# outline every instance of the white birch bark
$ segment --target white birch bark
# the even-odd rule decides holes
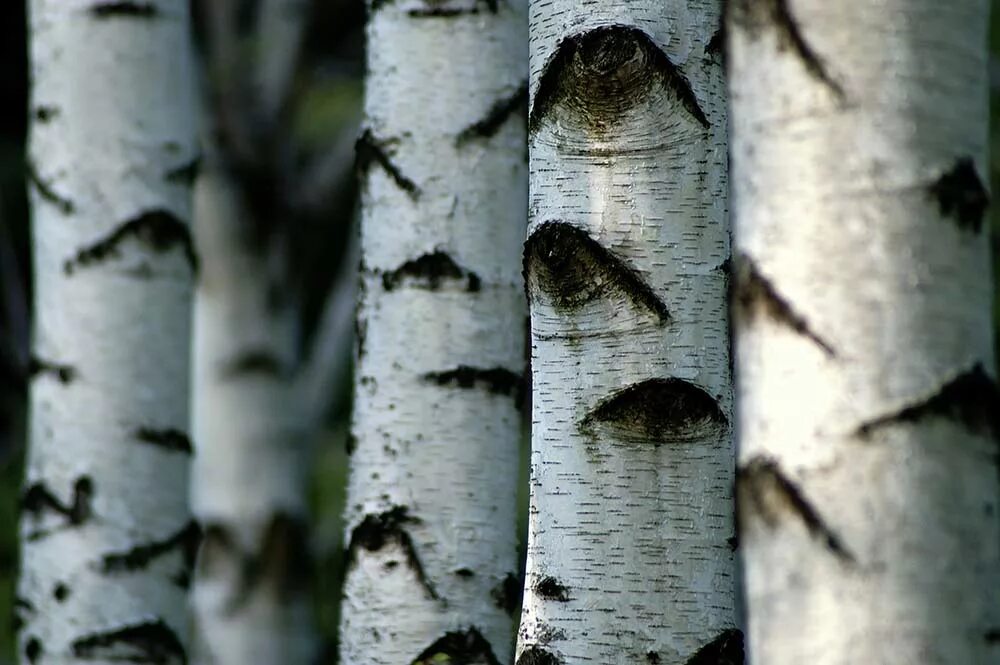
[[[732,507],[733,457],[731,426],[732,402],[726,308],[729,244],[726,220],[726,118],[722,61],[717,51],[720,2],[627,3],[534,0],[530,12],[531,73],[529,234],[524,260],[531,314],[532,364],[532,457],[527,570],[517,652],[519,665],[566,663],[706,663],[742,661],[742,636],[736,626]]]
[[[346,516],[348,558],[340,636],[341,662],[407,665],[445,655],[453,662],[494,664],[509,661],[512,637],[510,602],[516,602],[515,506],[525,318],[519,260],[525,225],[526,179],[523,110],[526,101],[525,4],[519,1],[462,0],[371,2],[365,130],[357,146],[364,173],[362,228],[362,291],[351,469]]]
[[[997,463],[998,401],[990,320],[991,287],[984,178],[987,168],[987,2],[774,0],[759,2],[733,1],[729,15],[737,283],[734,306],[738,342],[741,544],[746,577],[749,651],[757,664],[986,663],[1000,659],[1000,546]]]
[[[188,370],[191,285],[196,263],[188,228],[190,185],[178,176],[196,154],[188,8],[182,1],[106,2],[91,0],[33,0],[30,4],[32,78],[30,151],[35,273],[34,379],[31,389],[30,445],[22,519],[22,565],[18,602],[22,663],[107,663],[123,661],[180,665],[187,662],[186,590],[198,532],[188,513]]]

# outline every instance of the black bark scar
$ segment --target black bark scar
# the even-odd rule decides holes
[[[665,304],[634,269],[583,231],[567,223],[552,221],[541,224],[526,241],[524,251],[523,270],[529,301],[541,293],[546,294],[557,308],[572,310],[600,297],[608,297],[612,290],[618,290],[637,305],[647,310],[663,325],[671,319]]]
[[[200,172],[202,160],[201,156],[197,156],[191,161],[168,171],[165,175],[166,181],[190,186],[194,183]]]
[[[772,529],[776,526],[782,513],[790,512],[802,520],[811,535],[822,542],[841,562],[855,564],[855,557],[845,546],[839,537],[825,522],[822,517],[793,481],[783,474],[775,460],[758,456],[737,470],[738,517],[742,523],[747,517],[750,508]]]
[[[33,114],[36,121],[43,124],[50,122],[60,113],[58,107],[45,105],[36,106]]]
[[[415,574],[420,584],[432,599],[439,600],[439,596],[426,574],[418,556],[411,536],[406,530],[405,525],[419,523],[418,519],[409,515],[406,506],[397,506],[378,514],[369,514],[352,530],[345,560],[348,566],[356,565],[360,550],[375,552],[389,545],[395,545],[402,550],[406,563]]]
[[[846,97],[843,88],[829,73],[824,62],[805,39],[800,28],[789,10],[787,0],[730,0],[727,6],[727,14],[733,26],[742,30],[752,39],[757,39],[766,29],[771,28],[776,32],[779,50],[791,50],[810,75],[825,86],[842,101]]]
[[[161,619],[156,619],[119,628],[85,635],[73,641],[71,647],[73,654],[76,658],[90,660],[113,660],[160,665],[186,665],[188,658],[183,644],[174,630]]]
[[[445,252],[439,250],[432,253],[423,255],[415,259],[409,260],[394,270],[382,273],[382,286],[387,291],[392,291],[405,281],[412,282],[415,287],[434,291],[439,289],[446,280],[466,282],[465,290],[469,292],[478,292],[481,288],[481,279],[477,274],[461,267]]]
[[[29,160],[25,165],[27,181],[33,185],[41,198],[45,201],[52,204],[64,214],[68,215],[75,212],[75,203],[70,199],[57,193],[49,182],[42,178],[34,162]]]
[[[538,596],[547,600],[562,602],[567,602],[570,598],[568,588],[559,582],[556,578],[550,576],[546,576],[538,580],[534,585],[534,590]]]
[[[90,10],[93,16],[97,18],[126,17],[150,19],[157,16],[159,12],[155,4],[150,2],[134,2],[124,1],[122,2],[107,2],[96,4]]]
[[[280,377],[285,374],[283,364],[279,357],[270,349],[263,347],[243,350],[230,359],[226,360],[221,363],[218,371],[220,376],[225,379],[231,379],[251,374],[257,374],[265,376]]]
[[[456,145],[460,146],[478,138],[488,138],[494,136],[509,118],[517,114],[526,114],[528,98],[528,84],[526,82],[511,95],[495,102],[483,118],[465,129],[456,136]]]
[[[610,25],[566,37],[558,44],[554,54],[544,67],[529,114],[528,133],[535,133],[547,115],[556,107],[568,105],[578,112],[595,129],[603,129],[613,125],[642,98],[654,82],[658,82],[673,93],[689,115],[707,130],[710,125],[687,79],[668,57],[645,32],[632,26]]]
[[[989,195],[978,174],[972,159],[967,156],[956,161],[952,169],[945,173],[928,188],[929,194],[936,199],[942,216],[952,218],[959,228],[977,233],[982,229],[986,211],[989,205]]]
[[[742,631],[735,629],[727,629],[722,632],[713,640],[703,646],[686,661],[684,665],[741,665],[745,662],[744,639]]]
[[[412,665],[434,665],[443,662],[453,665],[501,665],[496,657],[488,640],[474,627],[470,627],[464,631],[452,631],[446,633],[425,649],[412,661]]]
[[[713,35],[705,46],[704,51],[705,55],[710,57],[721,56],[724,60],[725,54],[725,44],[726,36],[725,25],[722,25]]]
[[[941,417],[956,421],[974,433],[1000,439],[1000,389],[994,379],[988,375],[981,364],[977,364],[946,383],[932,395],[897,411],[877,418],[863,424],[856,431],[858,436],[867,437],[883,427],[898,423],[913,423],[929,417]]]
[[[161,540],[138,545],[124,552],[117,552],[104,555],[101,560],[101,572],[110,575],[132,572],[145,569],[154,561],[178,549],[182,558],[182,570],[174,576],[173,580],[183,587],[190,577],[201,540],[201,530],[197,522],[191,521],[180,530]]]
[[[731,304],[737,319],[744,318],[749,322],[760,311],[775,321],[790,328],[814,343],[830,358],[836,358],[836,353],[832,346],[815,332],[801,315],[794,311],[788,301],[779,294],[771,282],[761,274],[753,261],[747,256],[736,256],[734,291],[731,296]]]
[[[366,129],[355,143],[356,162],[359,172],[363,173],[367,172],[373,163],[379,165],[402,190],[407,193],[412,200],[417,200],[422,192],[415,182],[403,174],[401,170],[392,161],[385,147],[387,142],[377,140],[373,135],[370,129]]]
[[[645,441],[658,445],[662,443],[683,443],[710,438],[727,425],[728,421],[715,398],[696,385],[678,378],[647,380],[628,386],[602,401],[586,415],[581,425],[587,430],[597,422],[620,435]]]
[[[137,440],[147,443],[172,451],[182,452],[190,454],[194,451],[190,440],[186,433],[174,428],[160,429],[145,427],[141,427],[135,431],[134,435]]]
[[[21,509],[37,519],[47,510],[63,515],[70,526],[79,526],[88,520],[92,514],[92,507],[91,502],[94,492],[94,485],[92,479],[88,476],[80,476],[74,483],[72,503],[65,504],[58,499],[46,486],[43,482],[37,482],[27,487],[21,498]],[[37,539],[47,532],[36,532],[28,535],[28,539]]]
[[[77,370],[71,365],[58,363],[41,359],[33,356],[29,359],[28,373],[29,377],[33,378],[44,375],[51,375],[58,379],[59,382],[65,385],[71,383],[77,376]]]
[[[42,644],[39,638],[32,636],[25,641],[25,656],[29,663],[34,664],[40,659],[44,652]]]
[[[562,661],[550,652],[536,646],[529,646],[523,650],[520,656],[517,660],[516,665],[562,665]]]
[[[480,387],[494,394],[513,397],[516,403],[520,405],[524,396],[524,380],[523,376],[502,367],[488,368],[480,368],[461,365],[454,369],[440,372],[431,372],[422,376],[423,380],[442,386],[454,386],[465,389]]]
[[[149,209],[122,223],[108,235],[89,246],[79,250],[74,257],[65,261],[63,267],[64,273],[70,275],[80,268],[91,266],[118,255],[118,246],[128,238],[134,238],[157,252],[165,252],[175,246],[179,246],[193,271],[197,272],[197,260],[189,227],[171,212],[165,209]]]
[[[475,15],[480,13],[484,5],[490,13],[495,14],[498,12],[498,0],[478,0],[473,6],[465,7],[448,7],[443,0],[425,0],[426,7],[422,8],[415,8],[408,10],[408,16],[416,18],[447,18],[464,15]]]
[[[518,576],[510,572],[503,580],[491,589],[490,594],[496,607],[502,609],[508,614],[513,616],[521,602],[522,587]]]

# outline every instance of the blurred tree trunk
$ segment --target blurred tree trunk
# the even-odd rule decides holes
[[[756,2],[732,1],[727,25],[731,82],[737,283],[733,303],[738,336],[741,548],[745,565],[750,652],[756,662],[772,665],[879,662],[984,663],[1000,659],[1000,546],[997,467],[998,403],[990,320],[991,285],[988,235],[984,221],[988,198],[980,175],[987,173],[987,2],[904,1],[831,3],[814,0]]]
[[[355,437],[346,517],[349,546],[341,629],[341,663],[360,663],[466,662],[492,664],[509,661],[512,603],[517,603],[515,508],[525,318],[520,267],[526,201],[525,128],[525,8],[523,2],[396,0],[369,4],[365,130],[357,145],[364,180],[362,226],[362,297],[358,319],[358,362],[353,433]]]
[[[34,233],[35,292],[34,375],[31,391],[30,447],[22,509],[22,568],[17,603],[24,663],[154,662],[176,665],[187,662],[186,590],[198,534],[187,509],[188,473],[192,450],[188,434],[188,369],[192,277],[198,267],[189,232],[190,182],[181,176],[196,158],[189,14],[186,3],[66,2],[62,0],[33,0],[30,4],[32,74],[30,164]]]
[[[609,2],[583,7],[569,0],[531,2],[530,220],[524,262],[531,313],[533,430],[527,572],[517,663],[629,662],[633,663],[742,662],[742,636],[736,628],[732,499],[734,467],[731,420],[732,402],[726,307],[729,237],[726,219],[726,118],[722,64],[718,49],[719,1],[691,1],[638,6]]]

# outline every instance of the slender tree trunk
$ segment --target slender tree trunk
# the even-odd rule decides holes
[[[729,13],[735,216],[739,260],[734,305],[737,328],[741,442],[739,479],[742,555],[745,562],[750,651],[757,663],[988,663],[1000,658],[1000,545],[997,466],[998,404],[990,319],[991,289],[985,191],[987,120],[987,2],[824,2],[813,0],[753,2],[733,0]]]
[[[632,6],[609,2],[583,7],[569,0],[531,3],[530,221],[524,261],[531,312],[533,405],[532,457],[527,574],[518,649],[518,664],[737,662],[742,656],[742,636],[736,628],[732,500],[731,389],[726,308],[729,238],[726,222],[726,117],[721,59],[717,49],[720,2],[693,1]]]
[[[30,155],[35,242],[35,375],[31,389],[30,446],[22,520],[23,551],[18,604],[23,663],[159,662],[177,665],[187,662],[186,589],[198,533],[188,513],[188,367],[192,276],[197,266],[189,233],[190,183],[183,178],[196,154],[187,3],[167,2],[130,3],[54,0],[31,1],[33,83]]]
[[[458,662],[495,664],[508,661],[512,636],[510,605],[516,602],[515,505],[525,318],[519,262],[525,222],[526,180],[523,110],[526,102],[525,13],[522,1],[371,2],[370,7],[366,125],[357,147],[364,172],[362,235],[362,285],[353,451],[347,510],[348,565],[341,629],[341,662],[403,664],[430,662],[441,653]]]

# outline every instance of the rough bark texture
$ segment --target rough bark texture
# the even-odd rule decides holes
[[[188,437],[188,366],[192,277],[197,265],[189,233],[190,185],[170,175],[196,157],[187,3],[170,2],[118,3],[76,0],[33,0],[30,4],[33,91],[30,154],[34,236],[35,286],[34,376],[31,391],[30,448],[22,507],[22,571],[17,600],[23,663],[187,663],[186,590],[199,533],[187,509],[188,470],[193,446]]]
[[[1000,546],[997,461],[998,403],[990,319],[991,289],[988,240],[984,229],[987,120],[986,48],[987,2],[732,1],[727,23],[732,103],[736,260],[733,306],[738,341],[741,549],[745,565],[750,652],[755,662],[772,665],[905,662],[986,663],[999,659]]]
[[[525,7],[523,2],[394,0],[369,4],[366,129],[358,143],[358,158],[363,171],[362,276],[353,452],[346,517],[349,548],[341,629],[341,662],[401,665],[449,657],[453,662],[490,664],[510,660],[511,618],[496,592],[516,569],[515,505],[525,316],[519,261],[525,226]]]
[[[720,21],[719,2],[629,3],[556,1],[531,3],[530,217],[524,264],[531,314],[532,364],[532,458],[527,573],[517,659],[518,664],[602,662],[657,663],[742,662],[742,639],[736,629],[732,492],[734,459],[731,430],[732,399],[726,307],[729,243],[726,221],[726,119],[722,62],[712,42]]]

